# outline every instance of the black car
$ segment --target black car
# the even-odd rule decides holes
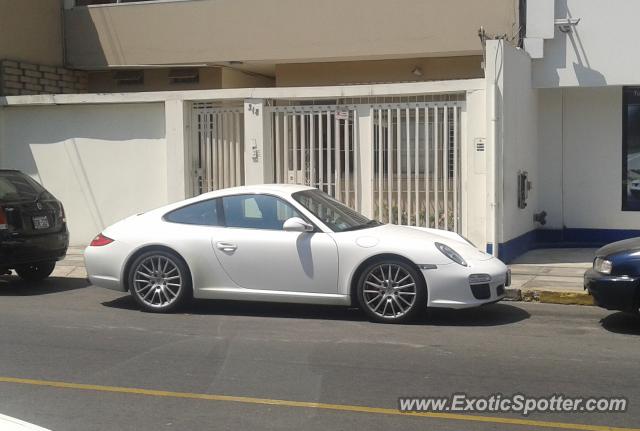
[[[593,263],[593,267],[584,273],[584,286],[594,298],[597,305],[607,309],[636,313],[640,312],[640,238],[633,238],[609,244],[596,251],[596,256]]]
[[[8,274],[12,268],[23,279],[31,281],[41,280],[52,274],[56,261],[65,257],[68,246],[68,232],[62,203],[29,176],[15,170],[0,170],[0,274]]]

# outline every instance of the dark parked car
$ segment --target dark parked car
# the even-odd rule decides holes
[[[31,281],[41,280],[51,275],[57,260],[64,258],[68,247],[68,233],[63,206],[56,198],[30,177],[21,172],[13,170],[0,170],[0,274],[8,274],[12,268],[23,279]]]
[[[596,303],[601,307],[612,310],[618,310],[627,312],[638,313],[640,306],[640,238],[633,238],[609,244],[597,250],[592,268],[586,271],[584,278],[584,286],[594,298]]]

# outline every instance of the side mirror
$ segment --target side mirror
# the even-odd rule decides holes
[[[298,217],[293,217],[286,220],[283,225],[283,230],[291,232],[312,232],[314,229],[313,225],[310,224]]]

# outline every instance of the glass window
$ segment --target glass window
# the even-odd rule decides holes
[[[293,194],[293,198],[311,212],[330,228],[335,232],[341,232],[362,229],[381,225],[377,221],[371,220],[329,196],[325,193],[318,190],[307,190]]]
[[[14,171],[5,171],[0,173],[0,200],[35,200],[36,198],[45,199],[51,199],[52,197],[43,187],[30,177],[20,172]]]
[[[226,226],[230,227],[234,227],[258,229],[281,230],[285,221],[292,217],[299,217],[305,219],[298,211],[289,204],[281,199],[273,196],[263,195],[255,194],[257,195],[241,195],[222,197]]]
[[[625,87],[623,91],[623,136],[622,187],[622,211],[640,211],[640,87]]]
[[[217,199],[211,199],[186,206],[173,211],[169,213],[165,216],[165,220],[170,222],[195,225],[218,226],[220,225],[217,209]]]

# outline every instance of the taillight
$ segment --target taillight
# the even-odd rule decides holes
[[[0,230],[7,230],[8,228],[8,223],[6,213],[4,209],[5,208],[0,207]]]
[[[113,242],[114,240],[105,236],[101,234],[99,234],[91,241],[90,246],[95,246],[95,247],[108,245],[109,244]]]
[[[59,212],[58,216],[62,223],[66,223],[66,217],[63,205],[60,202],[59,207]]]

